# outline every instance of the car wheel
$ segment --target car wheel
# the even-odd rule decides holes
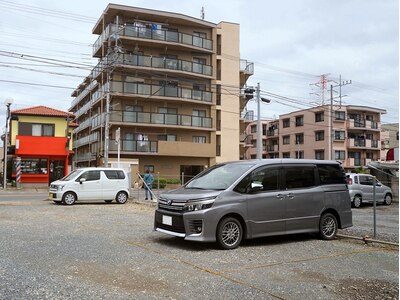
[[[110,203],[114,200],[103,200],[107,203]]]
[[[355,208],[359,208],[361,206],[362,200],[360,196],[355,196],[353,199],[353,207]]]
[[[385,195],[384,202],[385,205],[390,205],[392,202],[392,196],[390,194],[386,194],[388,195]]]
[[[338,223],[336,218],[333,214],[329,213],[327,213],[321,216],[319,227],[319,232],[322,239],[327,240],[331,240],[335,238],[337,231],[338,227]]]
[[[243,231],[241,223],[237,219],[232,217],[228,217],[223,219],[219,224],[217,228],[217,241],[219,245],[222,249],[234,249],[240,245],[243,235]]]
[[[116,197],[116,202],[119,204],[125,204],[127,202],[128,198],[128,196],[126,192],[121,192],[123,191],[119,192],[118,193]]]
[[[67,205],[73,205],[76,201],[76,196],[75,194],[71,192],[68,192],[63,195],[62,202]]]

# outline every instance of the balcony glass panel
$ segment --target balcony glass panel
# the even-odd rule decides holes
[[[197,90],[193,90],[193,94],[192,98],[196,100],[201,100],[202,98],[202,92],[204,91]]]
[[[182,115],[181,118],[181,125],[186,126],[192,126],[191,119],[192,121],[192,117],[190,116],[186,116]]]
[[[172,125],[177,125],[178,123],[178,115],[168,114],[166,114],[165,117],[165,124]]]
[[[166,31],[165,33],[165,37],[166,41],[174,42],[178,42],[179,38],[179,36],[178,32],[170,31]]]
[[[194,63],[192,64],[193,66],[193,72],[202,74],[203,72],[203,64]]]
[[[198,47],[202,47],[202,44],[203,38],[195,36],[191,37],[193,38],[193,45]]]
[[[130,151],[135,152],[137,151],[136,142],[137,141],[129,140],[123,140],[122,143],[122,150],[125,151]]]
[[[138,83],[134,84],[137,85],[137,93],[139,94],[146,95],[155,94],[155,91],[152,91],[152,88],[154,88],[154,86],[143,84]]]
[[[188,61],[183,61],[182,60],[181,67],[183,71],[191,72],[192,70],[192,63]]]
[[[149,113],[138,112],[137,115],[137,122],[142,123],[150,123],[151,121],[151,114]]]
[[[164,89],[164,95],[168,97],[178,97],[178,88],[176,87],[170,87],[166,86]]]
[[[137,112],[124,111],[123,114],[123,121],[125,122],[129,122],[136,123],[137,121]]]
[[[131,83],[127,82],[125,83],[124,84],[124,91],[125,93],[129,93],[136,94],[136,93],[140,94],[140,92],[138,92],[138,85],[134,83]]]
[[[151,123],[154,124],[164,124],[164,114],[160,113],[152,113],[151,116]]]
[[[164,68],[164,59],[159,57],[153,57],[152,60],[152,62],[151,66],[157,68]]]
[[[123,90],[123,83],[121,82],[112,81],[111,83],[110,81],[110,91],[113,92],[123,92],[124,88]]]
[[[191,89],[182,88],[181,91],[181,97],[187,99],[191,99],[192,91]]]
[[[165,66],[167,69],[171,69],[176,70],[178,69],[178,60],[176,59],[166,59],[165,62]]]
[[[181,34],[181,41],[182,43],[192,45],[192,40],[193,42],[192,36],[187,34]]]

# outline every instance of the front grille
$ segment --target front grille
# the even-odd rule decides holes
[[[155,227],[178,233],[185,233],[184,223],[183,220],[183,216],[181,215],[175,216],[177,215],[168,215],[172,217],[172,226],[168,225],[162,223],[162,218],[163,214],[156,210],[155,215]]]
[[[160,197],[158,201],[158,206],[159,208],[164,210],[176,212],[178,211],[182,211],[184,207],[185,203],[186,202],[177,202],[172,199],[168,199],[161,197]]]

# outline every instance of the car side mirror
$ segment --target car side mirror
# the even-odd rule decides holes
[[[81,184],[86,181],[86,178],[82,178],[79,180],[80,184]]]

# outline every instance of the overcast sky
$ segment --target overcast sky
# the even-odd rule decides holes
[[[362,105],[387,109],[387,114],[383,116],[383,123],[399,123],[399,0],[340,0],[336,1],[320,0],[259,0],[251,1],[229,0],[209,1],[181,0],[121,1],[114,3],[175,12],[199,18],[202,6],[205,11],[205,20],[215,23],[222,21],[239,23],[241,58],[255,63],[255,74],[247,81],[250,86],[260,83],[263,96],[272,100],[270,104],[262,104],[261,118],[273,118],[285,113],[305,108],[314,103],[321,101],[321,90],[313,84],[318,83],[321,74],[328,74],[329,85],[338,83],[340,74],[343,81],[353,80],[351,84],[342,87],[343,104]],[[92,45],[98,37],[90,32],[109,2],[101,0],[70,1],[36,0],[26,1],[18,0],[0,1],[0,124],[5,124],[5,99],[13,99],[12,110],[37,105],[44,105],[63,110],[68,110],[73,99],[69,96],[96,63],[91,57]],[[41,58],[74,63],[77,68],[58,66],[44,67]],[[254,102],[249,104],[250,109],[257,108]]]

